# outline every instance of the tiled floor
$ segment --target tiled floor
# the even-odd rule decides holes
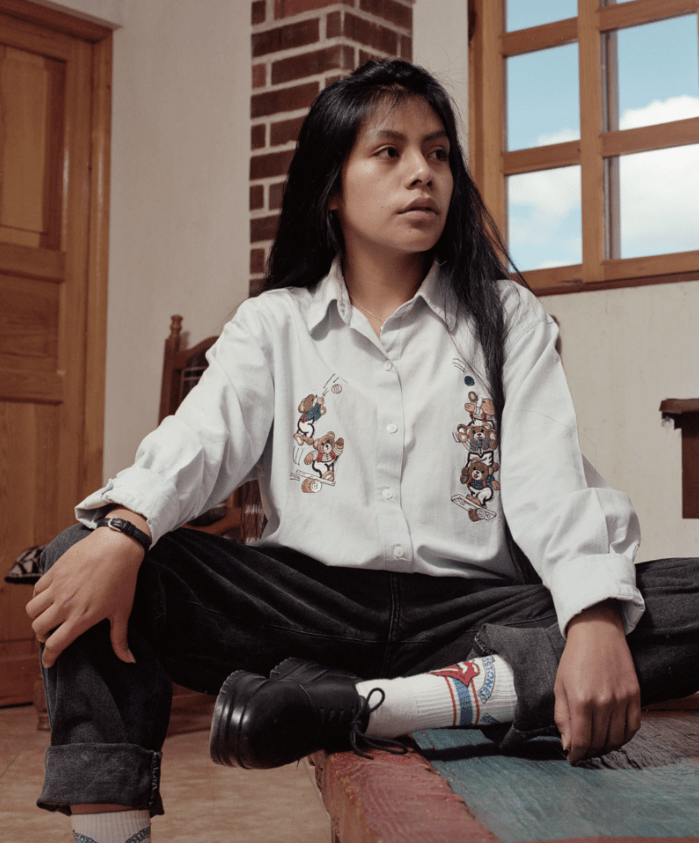
[[[313,771],[306,762],[270,771],[249,771],[220,767],[211,762],[208,755],[208,733],[204,730],[169,736],[165,744],[161,787],[166,814],[153,820],[153,843],[330,843],[330,825],[314,783]],[[36,716],[32,706],[0,708],[0,843],[69,843],[72,839],[69,820],[60,814],[50,814],[35,807],[36,798],[41,789],[44,751],[49,742],[48,733],[36,731]]]

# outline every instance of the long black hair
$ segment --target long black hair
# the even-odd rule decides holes
[[[441,120],[450,142],[449,162],[453,178],[453,192],[444,230],[433,251],[442,265],[439,280],[455,294],[457,305],[473,322],[483,353],[496,419],[500,422],[504,404],[503,370],[506,329],[503,309],[496,282],[509,276],[506,264],[512,264],[499,233],[467,169],[459,140],[453,105],[445,90],[428,71],[402,60],[368,62],[321,91],[315,99],[302,126],[285,185],[277,234],[269,254],[263,290],[292,286],[305,287],[313,285],[326,276],[335,257],[344,253],[344,242],[338,220],[329,207],[331,198],[340,192],[343,166],[354,146],[360,128],[380,104],[394,106],[408,98],[421,97]],[[532,580],[524,564],[517,562],[522,580]],[[525,283],[518,272],[514,274],[519,283]],[[517,561],[518,549],[511,548]]]
[[[443,124],[450,143],[449,161],[453,177],[452,199],[444,230],[434,252],[442,264],[440,275],[442,282],[454,292],[458,303],[473,320],[483,352],[492,397],[499,419],[504,405],[502,377],[505,331],[503,310],[495,281],[509,276],[504,262],[507,254],[498,231],[466,167],[450,98],[442,86],[424,69],[401,60],[367,62],[348,76],[333,83],[318,94],[303,124],[285,185],[277,234],[269,255],[263,289],[293,286],[311,286],[327,275],[334,257],[343,255],[344,243],[336,215],[328,209],[331,197],[340,191],[342,169],[355,143],[360,127],[380,103],[394,105],[409,97],[420,97],[429,105]]]

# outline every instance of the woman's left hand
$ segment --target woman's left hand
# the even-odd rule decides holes
[[[567,750],[570,763],[605,754],[626,744],[640,728],[641,714],[639,685],[631,654],[625,636],[623,623],[614,601],[606,601],[581,612],[570,621],[567,631],[567,643],[559,665],[555,686],[555,722],[561,734],[563,749]]]

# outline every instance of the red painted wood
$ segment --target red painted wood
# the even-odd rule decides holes
[[[406,755],[399,756],[376,752],[372,761],[363,759],[350,752],[329,755],[323,752],[316,753],[311,759],[316,768],[316,778],[326,808],[332,819],[335,843],[454,843],[460,841],[471,843],[498,843],[498,839],[475,819],[461,798],[455,795],[447,783],[418,752],[411,748]]]

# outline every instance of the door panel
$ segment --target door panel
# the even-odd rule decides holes
[[[73,521],[73,505],[102,478],[95,475],[95,460],[87,467],[85,448],[88,407],[104,394],[92,395],[86,380],[88,348],[95,348],[94,331],[101,326],[88,323],[91,278],[89,249],[94,223],[90,169],[92,158],[94,43],[68,34],[0,13],[0,281],[0,575],[4,575],[22,549],[47,542]],[[36,646],[24,607],[31,594],[30,587],[4,584],[0,587],[0,704],[31,700],[37,672]]]

